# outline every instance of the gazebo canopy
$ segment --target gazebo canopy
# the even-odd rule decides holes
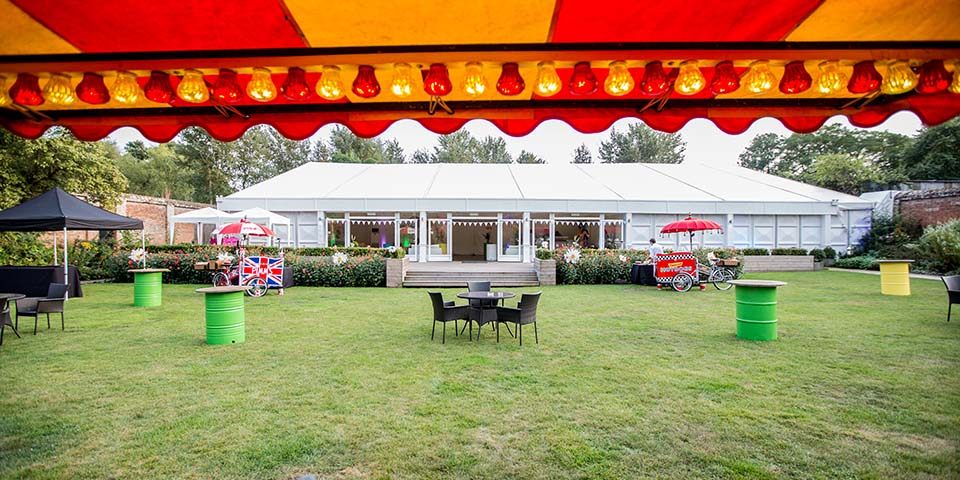
[[[289,218],[259,207],[254,207],[232,214],[228,214],[234,219],[245,219],[253,222],[267,224],[268,226],[279,225],[288,225],[291,223]]]
[[[201,223],[218,224],[224,221],[229,221],[235,219],[234,215],[222,211],[211,207],[205,207],[200,209],[182,213],[172,216],[174,223]]]
[[[54,188],[32,199],[0,212],[0,231],[48,231],[71,230],[143,230],[143,221],[120,215],[101,209],[73,196],[59,188]]]
[[[693,118],[707,118],[729,134],[743,132],[758,118],[774,117],[796,132],[814,131],[833,115],[844,115],[857,126],[875,126],[897,111],[912,110],[926,124],[938,124],[960,114],[960,2],[936,0],[810,0],[695,2],[592,2],[581,0],[450,2],[440,0],[343,2],[304,0],[198,0],[176,7],[165,2],[130,0],[120,6],[101,2],[12,0],[0,2],[0,73],[5,79],[0,98],[0,124],[23,137],[35,138],[52,125],[65,125],[81,139],[96,140],[123,126],[135,126],[151,141],[168,141],[187,126],[201,126],[220,140],[234,140],[255,124],[269,124],[289,138],[302,140],[327,123],[342,123],[361,136],[376,136],[398,119],[414,119],[436,133],[451,133],[472,119],[486,119],[510,135],[525,135],[546,119],[560,119],[581,132],[600,132],[620,118],[639,118],[657,130],[676,131]]]

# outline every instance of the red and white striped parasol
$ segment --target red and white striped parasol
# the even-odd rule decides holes
[[[275,235],[270,228],[249,221],[245,219],[242,219],[238,222],[225,225],[219,229],[218,234],[221,235],[243,235],[269,237],[274,237]]]

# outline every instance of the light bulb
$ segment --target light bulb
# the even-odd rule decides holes
[[[640,89],[643,94],[650,96],[658,96],[663,94],[668,91],[670,84],[669,79],[666,73],[663,69],[661,61],[651,61],[644,66],[644,75],[641,80],[640,85]]]
[[[220,68],[218,78],[210,90],[215,99],[223,103],[236,103],[241,97],[241,89],[237,79],[237,75],[235,71],[228,69]]]
[[[424,91],[429,95],[436,97],[447,95],[452,91],[452,83],[449,77],[448,70],[444,64],[440,63],[430,64],[429,70],[424,77]]]
[[[924,94],[938,93],[944,91],[949,87],[952,77],[951,73],[947,71],[942,60],[931,60],[922,65],[918,74],[918,84],[916,88],[917,92]]]
[[[770,70],[768,61],[764,60],[758,60],[751,63],[748,72],[743,78],[741,83],[746,87],[749,92],[756,94],[761,94],[770,91],[777,82],[775,74]]]
[[[408,97],[412,94],[414,82],[414,78],[412,74],[412,67],[406,63],[396,63],[394,65],[393,76],[391,82],[391,91],[397,98],[404,98]]]
[[[589,95],[595,92],[598,86],[598,80],[593,72],[589,62],[583,61],[575,64],[573,73],[571,76],[568,86],[571,94],[578,95]]]
[[[37,106],[44,103],[44,99],[39,84],[39,78],[35,75],[27,73],[19,73],[16,80],[8,92],[13,102],[20,105],[33,106]]]
[[[948,91],[955,94],[960,94],[960,61],[954,61],[953,64],[953,76],[952,81],[949,87],[948,86]]]
[[[141,90],[137,81],[137,77],[134,73],[127,71],[118,71],[116,78],[111,88],[111,96],[117,101],[122,104],[135,104],[140,98],[141,94]]]
[[[175,93],[171,85],[170,75],[163,71],[155,71],[151,72],[150,78],[144,86],[144,93],[148,100],[158,103],[169,103],[175,98]]]
[[[606,93],[612,96],[622,96],[631,92],[635,86],[635,82],[624,61],[614,61],[609,64],[609,70],[608,75],[604,82],[604,89]]]
[[[887,67],[887,71],[881,83],[881,92],[885,94],[892,95],[905,93],[916,87],[918,80],[917,76],[906,61],[897,60],[890,63]]]
[[[710,83],[711,92],[715,95],[725,94],[735,92],[740,86],[740,78],[735,69],[732,61],[726,60],[718,63],[714,68],[714,75]]]
[[[259,102],[268,102],[274,100],[277,95],[277,89],[269,69],[261,67],[255,67],[250,80],[246,88],[247,95],[252,99]]]
[[[318,95],[327,100],[336,100],[344,97],[344,89],[340,74],[340,68],[336,66],[324,66],[321,77],[317,84],[316,89]]]
[[[103,104],[109,101],[110,97],[109,92],[105,84],[102,76],[98,74],[90,72],[85,72],[81,81],[75,89],[77,97],[81,100],[89,104]]]
[[[678,76],[675,82],[674,87],[675,91],[683,95],[693,95],[703,90],[706,85],[706,81],[704,76],[700,70],[698,65],[698,61],[694,60],[688,60],[681,63],[679,70]]]
[[[848,81],[848,77],[840,68],[838,61],[825,61],[818,64],[819,74],[817,85],[818,91],[823,94],[836,94],[842,91],[846,86]]]
[[[469,96],[476,97],[482,95],[486,89],[486,80],[483,74],[482,65],[477,62],[470,62],[466,64],[466,71],[463,83],[463,89]]]
[[[854,65],[854,69],[847,86],[848,90],[852,93],[859,94],[863,94],[872,92],[879,88],[882,78],[875,68],[875,63],[871,60],[862,61]]]
[[[506,96],[514,96],[522,93],[525,88],[525,83],[519,71],[519,67],[517,63],[510,62],[502,65],[501,75],[498,79],[496,87],[498,92]]]
[[[352,89],[353,93],[362,98],[374,98],[380,93],[381,88],[375,74],[374,67],[369,65],[359,65],[358,73],[352,85]]]
[[[549,97],[557,94],[560,90],[562,82],[556,71],[554,63],[550,61],[546,61],[538,63],[538,73],[535,90],[538,96]]]
[[[785,94],[796,94],[801,93],[809,89],[812,84],[812,78],[806,70],[803,61],[793,61],[788,63],[785,67],[784,73],[779,85],[779,90]]]
[[[6,85],[7,79],[5,76],[0,76],[0,107],[8,106],[13,102],[9,95],[7,89]]]
[[[193,69],[185,70],[182,78],[177,88],[177,95],[183,100],[189,103],[203,103],[209,100],[209,91],[201,71]]]
[[[64,106],[73,104],[76,100],[76,96],[69,76],[61,73],[53,73],[48,80],[43,89],[43,95],[45,99],[56,105],[60,105]]]
[[[306,78],[306,71],[299,67],[289,67],[286,79],[280,88],[281,94],[286,98],[293,101],[301,101],[309,98],[311,94],[311,90]],[[319,83],[317,87],[319,88]]]

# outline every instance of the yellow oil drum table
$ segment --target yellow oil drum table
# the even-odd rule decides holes
[[[881,285],[881,293],[885,295],[909,296],[911,294],[909,273],[910,265],[914,260],[902,260],[891,259],[887,260],[878,260],[880,269]]]
[[[148,269],[133,269],[129,270],[134,276],[134,306],[141,307],[149,307],[160,306],[162,303],[162,274],[170,271],[167,269],[160,268]]]
[[[776,340],[778,336],[777,329],[777,288],[786,285],[785,282],[769,280],[734,280],[727,282],[736,286],[736,336],[741,339],[756,341],[767,341]]]
[[[194,291],[204,294],[205,302],[206,343],[212,345],[233,344],[245,342],[245,324],[244,293],[251,287],[245,286],[226,286],[201,288]]]

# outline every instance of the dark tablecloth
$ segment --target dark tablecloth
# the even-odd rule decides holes
[[[636,263],[632,266],[631,273],[631,282],[635,284],[651,286],[656,286],[657,284],[654,272],[654,264],[649,264]]]
[[[62,266],[0,266],[0,293],[19,293],[31,297],[46,297],[50,283],[64,283],[64,271]],[[82,296],[79,274],[75,266],[71,265],[69,271],[69,284],[68,296],[74,298]]]

